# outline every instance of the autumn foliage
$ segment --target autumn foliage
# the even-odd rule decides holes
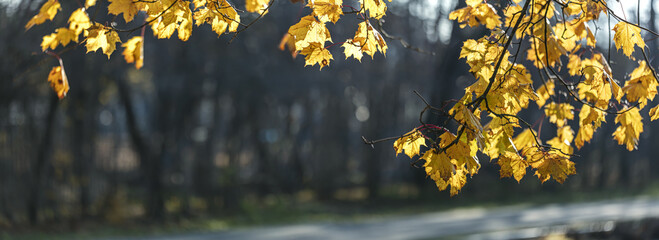
[[[468,64],[474,83],[465,89],[463,97],[439,106],[427,105],[422,114],[429,111],[446,117],[445,123],[423,123],[394,141],[395,154],[403,153],[420,165],[441,191],[450,187],[450,195],[457,194],[471,176],[478,173],[480,166],[479,156],[485,156],[500,166],[500,175],[521,181],[529,169],[543,182],[553,179],[561,183],[575,173],[574,152],[590,141],[609,114],[618,127],[612,135],[616,142],[631,151],[635,149],[643,129],[643,111],[657,94],[658,81],[655,70],[648,63],[643,34],[654,34],[624,17],[617,16],[603,0],[515,0],[496,7],[484,0],[466,0],[466,7],[452,11],[448,17],[463,28],[482,26],[489,30],[489,35],[464,41],[459,58]],[[153,1],[109,0],[106,13],[121,17],[125,22],[144,21],[138,28],[121,29],[111,24],[102,24],[89,17],[89,9],[98,8],[95,0],[86,0],[68,16],[68,24],[43,37],[41,47],[44,52],[74,43],[84,45],[88,52],[102,51],[109,58],[119,45],[125,60],[139,69],[144,65],[144,27],[150,27],[155,38],[171,38],[176,32],[178,38],[185,41],[190,37],[194,26],[208,25],[218,35],[229,33],[238,34],[270,11],[273,0],[246,0],[245,13],[227,0],[159,0]],[[346,59],[351,57],[360,61],[365,54],[372,57],[378,52],[385,55],[388,48],[385,38],[371,23],[386,15],[387,3],[381,0],[358,0],[358,6],[347,5],[341,0],[311,0],[304,3],[310,13],[291,26],[280,43],[280,49],[288,48],[294,58],[298,53],[305,56],[305,65],[327,67],[334,58],[330,46],[341,45]],[[623,79],[614,79],[608,60],[600,49],[590,24],[603,16],[611,17],[617,21],[612,29],[615,48],[637,64],[636,68]],[[354,14],[360,20],[353,37],[336,43],[327,27],[328,24],[336,24],[347,14]],[[47,0],[26,25],[26,29],[55,18],[61,7],[57,0]],[[47,80],[61,99],[69,89],[60,56],[60,65],[53,68]],[[544,111],[543,117],[534,123],[520,117],[520,112],[531,107]],[[554,125],[555,133],[548,139],[540,139],[543,118]],[[241,22],[241,14],[255,14],[257,19],[248,23]],[[659,118],[658,105],[649,110],[650,121]],[[122,35],[142,29],[142,35],[129,37]],[[540,72],[537,77],[530,72]]]
[[[562,184],[568,176],[576,173],[575,164],[569,159],[574,156],[574,147],[580,148],[591,139],[608,115],[614,115],[614,123],[618,125],[613,135],[616,142],[631,151],[636,148],[643,125],[641,112],[657,94],[657,78],[654,70],[648,63],[641,27],[615,14],[604,1],[583,1],[517,0],[498,11],[484,0],[466,0],[467,7],[453,11],[448,17],[464,27],[485,26],[491,34],[478,39],[470,39],[464,42],[460,56],[469,66],[476,82],[465,89],[464,97],[452,104],[448,103],[440,108],[428,106],[424,110],[446,115],[448,122],[457,123],[453,130],[427,123],[398,138],[394,144],[395,153],[403,153],[422,162],[426,172],[436,183],[440,191],[450,187],[451,196],[457,194],[466,182],[467,175],[477,174],[480,165],[477,156],[484,155],[499,165],[501,177],[513,177],[519,182],[530,168],[542,182],[553,179]],[[612,29],[614,46],[632,61],[638,61],[637,67],[623,80],[614,79],[608,61],[600,51],[589,23],[608,15],[619,21]],[[544,110],[544,117],[534,123],[521,119],[520,112],[532,105]],[[553,138],[543,140],[539,137],[543,118],[555,125],[556,131]],[[656,106],[649,110],[651,120],[659,119],[659,112]],[[539,70],[541,75],[534,79],[529,72]],[[643,60],[636,60],[635,56],[643,56]],[[527,61],[532,64],[523,65]]]

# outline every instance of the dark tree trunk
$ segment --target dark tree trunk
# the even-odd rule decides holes
[[[53,134],[59,100],[54,94],[51,94],[46,120],[46,128],[38,150],[36,161],[34,168],[34,173],[31,184],[30,193],[27,205],[28,219],[31,225],[36,225],[38,222],[39,208],[42,195],[42,183],[44,171],[47,164],[52,143],[52,136]]]

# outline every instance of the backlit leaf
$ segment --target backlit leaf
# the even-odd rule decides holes
[[[344,53],[346,57],[346,59],[351,56],[361,62],[361,58],[363,57],[363,52],[361,49],[361,47],[358,42],[353,42],[353,40],[352,39],[348,39],[341,45],[344,49]]]
[[[265,11],[268,6],[269,2],[269,0],[247,0],[245,1],[246,7],[245,9],[249,12],[256,12],[260,14],[261,14]]]
[[[85,8],[80,8],[76,10],[70,15],[68,22],[69,24],[69,29],[73,30],[74,31],[76,35],[78,35],[84,31],[82,30],[85,30],[91,27],[92,25],[88,16],[84,9]]]
[[[659,105],[656,106],[650,109],[649,113],[650,117],[650,120],[653,121],[657,119],[659,119]]]
[[[549,121],[557,125],[557,127],[561,127],[567,123],[567,120],[572,120],[574,117],[573,111],[574,107],[567,103],[558,103],[552,102],[545,106],[545,114],[549,117]]]
[[[31,28],[32,26],[41,24],[48,20],[53,20],[57,13],[61,8],[60,4],[58,0],[48,0],[48,1],[44,3],[40,9],[38,14],[31,18],[25,26],[26,30]]]
[[[333,58],[330,52],[320,43],[316,43],[314,42],[304,48],[300,52],[300,54],[305,55],[305,66],[318,64],[320,67],[320,71],[324,67],[329,65],[330,62]]]
[[[299,22],[294,25],[290,27],[288,33],[294,37],[296,44],[296,50],[301,51],[312,43],[318,43],[322,45],[327,41],[332,41],[329,31],[326,27],[325,24],[319,21],[313,16],[309,15],[301,18]]]
[[[627,56],[630,57],[634,50],[635,45],[641,48],[645,48],[645,43],[641,35],[641,29],[638,27],[621,21],[614,26],[613,31],[615,32],[614,36],[614,40],[617,50],[623,49],[623,53]]]
[[[614,139],[618,142],[619,146],[624,144],[629,151],[636,149],[638,142],[640,133],[643,132],[643,127],[642,118],[639,112],[638,108],[635,107],[615,117],[615,123],[620,124],[613,134]]]
[[[426,146],[426,139],[416,128],[411,131],[407,133],[402,137],[398,139],[394,142],[394,148],[397,155],[403,152],[409,157],[412,158],[417,155],[419,155],[421,146]]]
[[[123,44],[122,45],[124,48],[123,54],[125,59],[127,63],[135,63],[135,68],[140,69],[143,65],[143,37],[139,36],[135,36]]]
[[[44,36],[41,45],[43,51],[45,51],[49,48],[53,50],[59,45],[65,46],[71,42],[78,42],[78,36],[75,31],[67,28],[58,28],[55,33],[48,35]]]
[[[123,14],[123,17],[126,23],[131,22],[138,11],[136,4],[131,0],[108,0],[110,3],[108,7],[108,13],[116,15]]]
[[[87,52],[96,52],[99,48],[102,49],[103,53],[107,55],[109,60],[111,54],[113,53],[116,48],[116,43],[121,41],[116,31],[109,30],[102,27],[97,27],[90,30],[86,40],[86,44]]]
[[[313,10],[313,14],[317,17],[320,22],[326,22],[330,21],[336,23],[343,14],[342,8],[343,0],[311,0],[308,5]]]
[[[509,177],[514,177],[519,183],[523,177],[526,173],[526,169],[528,168],[529,164],[520,156],[515,152],[505,151],[499,158],[497,163],[500,167],[500,178]]]
[[[66,95],[69,90],[69,84],[64,70],[62,66],[55,66],[57,67],[53,67],[49,74],[48,78],[48,82],[49,82],[51,87],[56,93],[59,99],[63,99]]]
[[[382,18],[386,13],[387,8],[386,3],[382,0],[360,0],[363,9],[367,10],[368,12],[369,17],[373,18],[378,19]]]

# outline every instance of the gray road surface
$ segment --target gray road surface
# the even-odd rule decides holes
[[[422,214],[400,217],[393,217],[356,222],[334,223],[315,223],[265,227],[260,227],[205,233],[199,233],[153,237],[145,238],[153,240],[197,240],[230,239],[250,240],[254,239],[287,240],[291,239],[302,240],[334,240],[355,239],[364,240],[368,239],[387,240],[414,239],[439,239],[444,237],[474,239],[504,239],[513,237],[527,237],[537,234],[539,228],[546,228],[550,226],[569,226],[596,222],[607,228],[616,220],[632,220],[650,217],[659,217],[659,199],[653,198],[634,198],[634,199],[555,205],[536,206],[532,207],[516,206],[490,209],[474,208]]]

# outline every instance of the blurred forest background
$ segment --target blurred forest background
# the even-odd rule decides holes
[[[539,192],[609,191],[615,189],[643,189],[658,180],[657,122],[647,121],[637,151],[629,152],[615,143],[611,136],[615,128],[612,116],[575,158],[578,175],[570,176],[564,186],[552,182],[542,184],[530,173],[519,184],[513,179],[499,179],[497,166],[483,156],[481,173],[470,179],[460,195],[450,199],[447,192],[438,192],[433,182],[427,179],[423,170],[412,167],[407,156],[395,157],[391,141],[371,146],[363,144],[361,136],[371,139],[397,136],[417,126],[420,111],[425,105],[412,92],[417,90],[434,104],[461,96],[463,89],[474,81],[463,61],[456,61],[463,40],[485,34],[483,28],[461,29],[447,19],[448,12],[464,4],[456,1],[418,0],[396,0],[390,3],[384,29],[414,46],[436,54],[425,54],[403,47],[398,40],[388,40],[389,48],[386,57],[364,58],[361,63],[353,59],[344,60],[340,46],[330,47],[335,59],[328,68],[305,67],[302,57],[292,59],[289,53],[278,49],[278,43],[289,27],[310,11],[286,0],[276,1],[268,14],[228,45],[231,35],[219,37],[206,26],[196,29],[187,43],[177,39],[159,40],[151,37],[148,27],[145,42],[145,64],[141,71],[126,63],[117,51],[109,61],[104,54],[85,54],[86,48],[78,46],[61,55],[72,88],[65,99],[59,101],[45,80],[56,60],[40,51],[41,38],[66,22],[62,17],[25,31],[24,27],[43,1],[36,0],[0,0],[0,173],[0,227],[61,222],[79,222],[94,219],[104,222],[120,222],[133,219],[159,220],[240,214],[251,208],[276,203],[294,205],[306,202],[357,202],[367,204],[389,199],[403,200],[430,199],[437,205],[464,199],[487,201],[502,199],[523,199]],[[344,17],[344,22],[329,26],[337,43],[354,33],[351,17]],[[623,79],[635,65],[612,51],[612,66],[617,79]],[[644,8],[643,24],[656,32],[655,7]],[[600,43],[607,44],[608,28],[605,21],[596,32]],[[533,104],[524,115],[532,122],[542,116]],[[61,1],[65,14],[77,8],[75,1]],[[648,39],[650,56],[657,56],[657,39]],[[498,7],[509,1],[490,1]]]

